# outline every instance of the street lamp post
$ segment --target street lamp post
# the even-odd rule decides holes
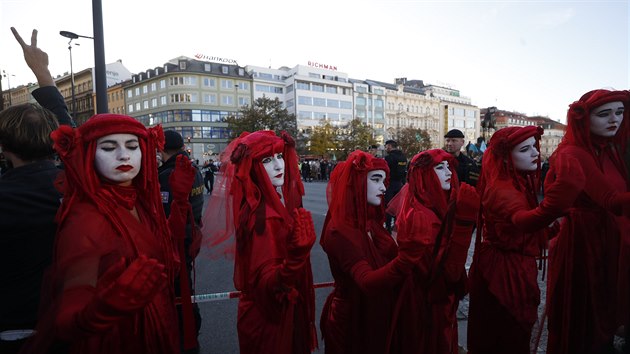
[[[76,120],[76,104],[75,87],[75,83],[73,70],[72,47],[72,40],[80,38],[86,38],[93,39],[92,37],[79,35],[72,32],[66,31],[59,31],[60,35],[64,37],[69,38],[68,47],[70,59],[70,64],[71,86],[71,116]],[[77,42],[75,45],[79,45]]]

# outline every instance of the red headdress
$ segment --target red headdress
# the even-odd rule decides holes
[[[279,137],[273,131],[265,130],[252,133],[245,132],[231,142],[221,156],[221,169],[223,176],[210,201],[203,218],[203,232],[211,257],[222,255],[233,255],[235,251],[235,242],[246,236],[256,227],[264,227],[264,223],[255,223],[265,219],[257,217],[257,213],[264,213],[264,205],[270,206],[290,226],[293,222],[291,215],[292,210],[302,206],[302,198],[304,191],[298,168],[298,159],[293,138],[283,131]],[[285,165],[284,183],[282,187],[282,199],[268,177],[261,160],[274,154],[282,152]]]
[[[161,126],[148,129],[134,118],[128,116],[112,114],[99,114],[92,117],[84,124],[76,129],[66,126],[62,126],[51,134],[55,149],[64,163],[65,175],[62,186],[64,193],[64,199],[57,216],[57,221],[60,226],[66,218],[75,200],[89,200],[113,225],[116,231],[123,237],[128,236],[128,232],[122,221],[116,217],[114,209],[121,204],[131,208],[136,200],[144,206],[167,238],[168,234],[165,217],[162,209],[157,172],[156,150],[163,147],[164,137]],[[97,174],[94,164],[96,149],[96,140],[109,134],[132,134],[138,137],[142,156],[140,172],[134,179],[130,188],[119,187],[105,180]]]
[[[384,159],[377,158],[370,154],[358,150],[351,153],[346,161],[338,163],[332,173],[327,189],[327,199],[329,207],[320,242],[323,246],[325,242],[325,232],[329,223],[336,225],[347,225],[365,232],[368,218],[384,222],[384,206],[372,206],[367,204],[367,175],[369,171],[384,170],[387,176],[385,183],[389,183],[389,167]]]
[[[603,90],[593,90],[583,95],[579,100],[572,103],[569,107],[567,114],[567,123],[568,125],[566,134],[563,139],[563,143],[588,147],[592,147],[590,128],[590,115],[592,110],[604,104],[617,101],[621,101],[625,106],[624,118],[617,133],[611,140],[623,148],[627,142],[629,118],[630,118],[630,91],[626,90],[616,91]]]
[[[612,155],[624,154],[628,139],[628,130],[630,126],[630,91],[626,90],[614,91],[601,89],[591,91],[583,95],[579,100],[572,103],[569,107],[567,114],[567,131],[557,151],[561,151],[566,145],[573,145],[582,147],[588,150],[595,160],[600,162],[598,157],[603,147],[612,145],[616,151]],[[592,110],[604,104],[621,100],[625,108],[623,116],[624,118],[615,136],[610,138],[602,139],[604,138],[594,136],[590,131],[590,117]],[[626,173],[619,156],[610,156],[624,176]]]
[[[457,162],[454,156],[441,149],[433,149],[416,154],[411,161],[408,174],[408,198],[413,198],[429,209],[433,210],[441,220],[446,214],[449,201],[455,198],[459,187],[459,183],[455,169]],[[443,190],[440,182],[433,168],[442,161],[447,161],[452,174],[451,179],[451,190],[448,192]]]
[[[525,127],[509,127],[501,129],[494,133],[484,154],[482,165],[482,174],[477,188],[481,196],[488,185],[491,186],[499,179],[511,179],[515,188],[522,191],[529,190],[535,196],[538,187],[540,172],[540,159],[538,162],[538,167],[535,174],[527,174],[527,181],[522,177],[526,176],[514,169],[511,154],[514,147],[529,138],[534,137],[536,141],[536,147],[539,151],[539,142],[543,132],[542,127],[530,126]],[[524,184],[528,184],[527,188]]]

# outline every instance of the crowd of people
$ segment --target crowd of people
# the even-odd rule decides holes
[[[394,139],[385,142],[386,158],[378,158],[375,147],[355,151],[334,167],[326,161],[300,161],[293,136],[266,130],[245,132],[231,142],[218,160],[199,166],[185,152],[182,136],[159,126],[147,128],[131,116],[99,113],[77,128],[50,74],[47,54],[37,47],[37,30],[28,44],[12,29],[40,86],[33,94],[39,104],[15,105],[0,112],[0,146],[8,164],[0,179],[1,276],[0,309],[0,353],[198,353],[201,318],[197,304],[192,303],[194,262],[202,247],[234,259],[234,286],[239,292],[237,327],[240,353],[308,354],[318,347],[315,301],[310,255],[317,238],[312,216],[303,206],[304,183],[317,178],[327,182],[328,209],[319,241],[328,258],[335,285],[321,312],[320,327],[326,353],[406,353],[458,354],[457,310],[459,301],[469,293],[468,353],[530,353],[535,344],[534,324],[548,319],[548,354],[613,353],[613,338],[630,326],[630,183],[624,157],[628,142],[630,91],[593,90],[568,106],[568,132],[549,162],[544,199],[540,200],[541,164],[539,141],[544,132],[541,127],[508,127],[496,131],[487,144],[481,140],[473,157],[462,152],[464,134],[455,128],[445,135],[445,148],[417,152],[408,160]],[[539,270],[548,268],[547,309],[539,319]],[[473,262],[469,272],[464,268],[475,229]],[[213,193],[204,211],[204,193]],[[221,178],[214,182],[219,165]]]

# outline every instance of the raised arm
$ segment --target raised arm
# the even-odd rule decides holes
[[[11,31],[22,48],[25,60],[27,64],[36,77],[40,87],[33,92],[33,96],[41,106],[51,111],[56,115],[60,125],[69,125],[74,127],[75,123],[69,113],[63,97],[56,86],[53,78],[48,68],[49,62],[47,53],[37,47],[37,36],[38,32],[35,28],[32,33],[30,45],[26,44],[15,28],[11,26]]]

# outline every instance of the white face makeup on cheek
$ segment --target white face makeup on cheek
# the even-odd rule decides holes
[[[261,161],[273,186],[276,187],[281,187],[284,183],[284,178],[285,164],[282,153],[275,153],[274,155],[262,159]]]
[[[452,173],[450,169],[449,170],[449,165],[448,161],[443,161],[433,167],[433,168],[437,176],[443,190],[451,190],[451,179]]]
[[[535,171],[538,167],[539,153],[535,145],[536,141],[534,137],[530,137],[514,147],[511,153],[512,161],[515,169],[522,172],[528,172]]]
[[[384,170],[374,170],[367,173],[367,203],[370,205],[379,206],[386,190],[384,183],[385,182],[386,174]]]
[[[132,180],[140,173],[142,154],[138,139],[135,135],[129,134],[111,134],[98,139],[96,143],[95,164],[95,168],[98,174],[111,181],[123,185],[130,185]]]
[[[605,137],[614,137],[616,134],[623,120],[624,106],[621,101],[613,101],[615,102],[610,102],[597,107],[591,110],[590,117],[590,131],[595,135]]]

